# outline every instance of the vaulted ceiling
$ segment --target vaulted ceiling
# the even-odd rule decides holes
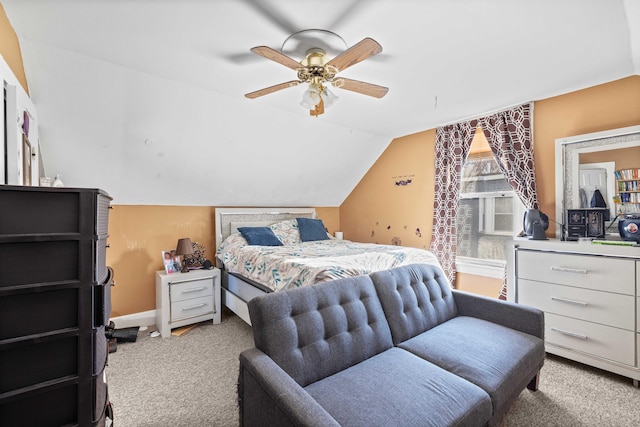
[[[40,140],[47,175],[61,174],[67,185],[105,188],[115,197],[114,203],[227,206],[284,205],[339,206],[393,138],[533,100],[542,99],[640,73],[640,0],[217,0],[0,0],[19,38],[29,87],[40,120]],[[290,35],[306,28],[334,31],[350,46],[369,36],[383,45],[383,52],[344,71],[343,76],[389,87],[388,96],[378,99],[335,88],[340,100],[317,119],[299,105],[305,84],[251,100],[243,94],[297,78],[293,70],[249,52],[250,47],[266,45],[279,51]]]

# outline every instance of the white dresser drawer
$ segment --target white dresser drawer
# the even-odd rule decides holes
[[[211,296],[205,296],[200,298],[195,298],[171,303],[171,323],[179,320],[202,315],[205,314],[214,312],[213,299]]]
[[[196,298],[204,296],[211,296],[213,293],[213,280],[209,278],[207,279],[190,280],[181,282],[175,282],[170,284],[170,299],[172,303],[175,303],[183,300]]]
[[[546,312],[570,317],[633,331],[635,327],[635,308],[636,298],[632,296],[548,283],[543,282],[520,279],[519,284],[518,299],[519,303],[536,307]]]
[[[545,339],[546,343],[585,353],[631,366],[636,366],[635,349],[635,332],[620,329],[548,313],[545,313]]]
[[[552,252],[518,250],[517,255],[517,274],[519,278],[555,283],[630,295],[635,295],[635,261],[617,258],[606,258],[589,255],[575,255]]]

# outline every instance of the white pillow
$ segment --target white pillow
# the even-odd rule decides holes
[[[300,232],[299,234],[298,224],[296,219],[290,219],[292,220],[287,220],[276,223],[270,226],[272,230],[278,239],[285,245],[289,245],[301,243]]]

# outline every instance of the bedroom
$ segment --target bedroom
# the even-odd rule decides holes
[[[113,293],[113,316],[144,315],[155,310],[154,272],[162,267],[159,253],[184,236],[204,244],[210,257],[214,251],[214,207],[287,205],[316,206],[330,233],[341,230],[347,239],[370,242],[373,229],[377,241],[390,242],[396,237],[408,246],[424,247],[430,239],[433,174],[433,147],[437,125],[533,100],[536,172],[543,212],[555,212],[554,145],[556,138],[640,124],[640,83],[637,46],[631,44],[639,13],[632,2],[615,2],[615,17],[627,9],[629,32],[606,40],[623,41],[626,58],[615,63],[621,67],[598,66],[599,60],[592,60],[592,75],[558,74],[551,86],[539,95],[516,98],[508,96],[477,111],[470,105],[437,123],[430,123],[436,89],[426,95],[430,111],[419,110],[426,118],[422,127],[391,134],[386,131],[364,131],[368,125],[384,127],[378,101],[344,95],[336,107],[317,119],[304,114],[287,113],[276,103],[269,124],[257,117],[278,101],[265,100],[260,106],[241,99],[244,92],[287,79],[286,71],[271,63],[252,60],[246,64],[223,67],[242,74],[245,81],[237,86],[237,99],[224,94],[216,104],[174,75],[152,75],[147,65],[121,66],[109,55],[94,57],[78,39],[67,48],[63,40],[52,39],[49,44],[31,32],[20,39],[20,23],[37,12],[28,8],[20,17],[21,1],[3,1],[8,17],[18,32],[12,39],[2,36],[2,54],[17,76],[23,76],[39,112],[47,174],[61,174],[67,185],[103,187],[115,197],[110,226],[110,250],[108,262],[115,269],[118,284]],[[196,48],[217,56],[247,53],[250,47],[260,44],[279,45],[286,36],[264,17],[255,19],[264,26],[240,46],[233,45],[212,53],[202,33]],[[258,164],[274,147],[283,157],[269,157],[270,161],[294,162],[296,152],[303,153],[306,163],[285,174],[274,174],[257,186],[245,170],[273,171],[273,167]],[[497,280],[460,273],[458,287],[495,296],[499,287]],[[381,80],[384,63],[360,63],[351,75],[396,89],[394,79]],[[366,28],[348,35],[354,42],[368,35],[379,40],[390,57],[397,55],[395,46]],[[353,129],[334,130],[352,109],[360,112]],[[398,190],[390,181],[397,176],[413,176],[412,184]],[[298,93],[272,95],[298,109]],[[176,55],[171,33],[162,38],[177,64],[185,58]],[[144,113],[166,98],[175,100],[150,117]],[[205,144],[215,138],[217,148],[201,152],[189,142]],[[56,15],[51,11],[51,18],[31,16],[41,25],[54,23]],[[226,108],[240,118],[225,127]],[[591,56],[591,47],[579,43],[579,56]],[[55,124],[63,115],[75,117],[56,130]],[[50,70],[51,77],[31,75],[36,68]],[[132,146],[109,146],[109,140],[123,139]],[[127,113],[128,119],[109,111],[115,104]],[[144,169],[151,157],[159,160],[150,173]],[[250,127],[262,129],[260,133],[236,135]],[[438,109],[452,108],[440,94]],[[189,106],[208,107],[208,111],[182,111]],[[305,135],[303,148],[291,135]],[[116,40],[118,48],[126,43],[124,32]],[[133,46],[142,50],[149,40],[142,39]],[[352,144],[336,142],[355,134]],[[120,91],[108,87],[114,81],[123,85]],[[597,13],[589,15],[589,24],[596,25]],[[203,174],[200,169],[217,169],[223,172]],[[272,139],[272,148],[257,144]],[[331,137],[318,137],[309,127]],[[558,57],[541,58],[553,64]],[[563,21],[562,10],[553,21]],[[146,100],[130,101],[139,94]],[[216,92],[205,84],[204,92]],[[183,133],[195,125],[196,132]],[[598,47],[597,54],[611,47]],[[92,103],[85,96],[102,100]],[[94,164],[97,156],[107,159]],[[279,128],[287,128],[286,138]],[[205,139],[204,132],[216,136]],[[287,145],[276,145],[281,138]],[[582,2],[567,2],[569,7]],[[204,82],[208,76],[197,75]]]
[[[154,311],[154,271],[162,267],[158,254],[183,236],[203,244],[210,259],[214,251],[214,207],[243,206],[316,206],[330,233],[341,229],[349,240],[391,242],[395,237],[408,246],[425,247],[430,240],[433,175],[433,148],[436,125],[533,100],[536,172],[542,212],[555,212],[553,143],[557,138],[638,124],[638,56],[630,42],[637,13],[632,2],[618,2],[615,8],[595,1],[583,20],[590,22],[605,12],[628,21],[629,30],[610,32],[607,41],[621,46],[591,48],[591,35],[577,43],[572,36],[564,41],[557,56],[576,42],[572,57],[592,50],[592,59],[580,58],[584,72],[571,68],[564,76],[552,70],[567,63],[551,54],[541,56],[550,63],[536,72],[551,73],[541,95],[518,99],[513,96],[477,106],[465,101],[458,112],[448,105],[443,88],[437,110],[432,103],[421,109],[423,127],[401,124],[397,131],[344,131],[320,121],[343,118],[355,111],[354,126],[369,115],[371,124],[385,121],[370,115],[383,113],[380,100],[339,92],[344,99],[319,118],[305,117],[304,110],[294,104],[294,118],[273,117],[268,124],[255,117],[253,109],[271,107],[255,103],[278,102],[297,104],[297,94],[283,92],[255,100],[218,97],[228,111],[240,108],[234,116],[255,122],[255,127],[282,137],[270,142],[274,147],[258,146],[245,154],[249,141],[261,140],[250,134],[244,137],[244,124],[222,126],[220,109],[178,82],[186,80],[182,75],[150,77],[148,67],[128,61],[121,37],[112,40],[123,52],[97,51],[87,40],[59,39],[54,27],[48,41],[31,27],[36,20],[43,29],[63,10],[63,3],[22,23],[33,7],[46,7],[40,2],[4,2],[7,11],[16,10],[14,20],[28,31],[22,39],[3,37],[7,44],[3,55],[18,76],[35,73],[24,85],[31,90],[40,115],[42,154],[48,175],[61,174],[67,185],[103,188],[114,196],[110,260],[121,286],[113,292],[114,317]],[[286,70],[247,52],[251,46],[268,42],[278,44],[283,37],[269,34],[285,31],[249,2],[245,5],[261,26],[244,45],[209,46],[227,74],[257,70],[267,75],[258,79],[243,75],[236,90],[241,93],[287,78]],[[353,76],[392,87],[391,82],[376,80],[390,52],[388,45],[379,56],[352,67]],[[462,274],[457,285],[495,296],[499,280]],[[181,43],[187,43],[172,33],[161,37],[176,60],[202,61],[203,51],[184,59],[177,55]],[[306,20],[303,11],[273,4],[272,12],[284,21],[298,19],[301,26]],[[268,156],[268,163],[286,162],[290,166],[286,175],[270,174],[271,167],[258,163],[261,156]],[[159,96],[172,98],[175,106],[152,110],[153,97],[143,103],[139,96]],[[355,12],[374,19],[377,13],[357,3],[339,28],[344,28]],[[293,161],[300,144],[288,135],[305,135],[304,165]],[[399,189],[389,184],[395,176],[415,175],[412,184]],[[471,8],[463,17],[477,30],[482,8]],[[568,1],[547,24],[561,27],[562,17],[574,4]],[[211,108],[211,113],[178,110],[187,104]],[[543,30],[533,28],[540,39],[531,41],[538,50],[546,43]],[[124,92],[107,89],[104,83],[113,79],[123,85]],[[482,58],[475,57],[472,75],[479,79],[488,77],[477,69]],[[147,61],[164,61],[150,44]],[[115,116],[104,108],[122,108],[132,117]],[[619,65],[601,68],[596,53]],[[157,29],[150,29],[134,39],[143,44]],[[199,50],[205,41],[202,34],[190,34]],[[66,96],[42,92],[65,86]],[[261,186],[245,171],[255,169]],[[112,37],[106,26],[96,37]],[[235,63],[227,58],[232,53],[243,59]],[[90,94],[101,102],[92,104],[85,94]],[[234,123],[235,119],[225,113],[223,120]],[[202,138],[207,131],[221,137]],[[396,83],[388,97],[401,90]],[[529,11],[544,16],[544,8]],[[335,143],[348,136],[350,144]],[[91,6],[81,12],[91,17]],[[357,41],[367,33],[350,36]],[[93,59],[97,54],[105,58],[102,62]],[[101,130],[91,139],[92,128]],[[575,31],[584,31],[583,25],[576,25]],[[228,158],[242,159],[237,165]],[[63,85],[62,75],[71,77]],[[189,84],[200,84],[197,76]],[[334,20],[330,13],[323,22]],[[51,141],[64,146],[58,150]],[[63,117],[79,117],[71,122]],[[101,11],[98,1],[93,10]],[[70,162],[66,153],[74,152]]]

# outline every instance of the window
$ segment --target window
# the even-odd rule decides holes
[[[524,207],[499,169],[491,151],[470,154],[463,168],[461,184],[460,199],[457,220],[457,246],[456,267],[458,271],[492,277],[501,278],[506,261],[505,246],[521,229]]]

